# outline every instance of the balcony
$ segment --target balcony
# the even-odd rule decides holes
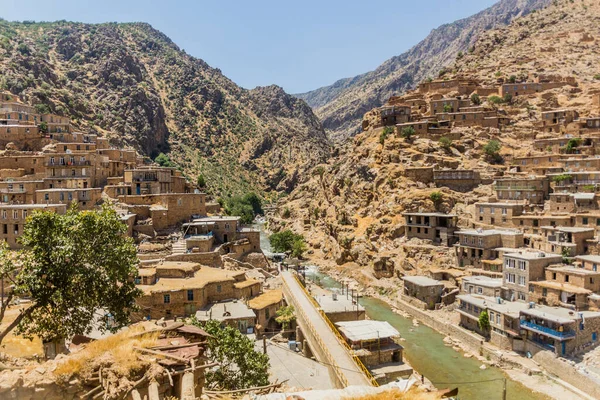
[[[520,326],[525,329],[562,341],[574,338],[576,334],[574,331],[565,331],[561,332],[550,328],[545,326],[539,325],[529,321],[523,320],[520,322]]]

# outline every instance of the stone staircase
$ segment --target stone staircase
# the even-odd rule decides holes
[[[186,243],[184,239],[181,239],[173,243],[172,248],[172,254],[184,254],[187,252]]]

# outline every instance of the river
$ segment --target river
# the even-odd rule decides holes
[[[534,393],[520,383],[511,380],[498,368],[489,366],[484,370],[480,369],[482,363],[474,358],[466,358],[461,354],[443,343],[444,335],[422,324],[415,327],[410,319],[395,313],[387,303],[371,297],[364,297],[359,300],[370,319],[387,321],[399,331],[401,337],[406,339],[400,343],[404,348],[404,356],[411,365],[419,374],[424,374],[437,388],[459,388],[459,398],[466,400],[484,399],[489,400],[502,399],[503,380],[507,378],[507,400],[538,400],[547,399],[545,395]],[[319,272],[318,267],[308,267],[306,273],[307,279],[316,279],[320,286],[334,290],[338,289],[342,286],[332,278]],[[263,250],[270,251],[270,245],[262,224],[255,224],[254,227],[261,230],[261,245]]]

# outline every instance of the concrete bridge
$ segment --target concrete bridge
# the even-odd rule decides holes
[[[352,355],[349,347],[323,312],[317,309],[317,304],[300,283],[294,273],[289,271],[281,271],[283,282],[283,292],[288,303],[294,306],[298,324],[312,352],[317,360],[328,365],[332,379],[338,387],[343,388],[351,385],[378,386],[375,380],[357,357]]]

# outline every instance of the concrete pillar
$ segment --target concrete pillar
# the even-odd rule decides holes
[[[305,337],[300,327],[298,325],[296,328],[296,341],[299,342],[303,342]]]
[[[308,344],[309,343],[305,340],[303,340],[302,345],[302,351],[305,357],[310,358],[314,357],[313,356],[313,354],[312,350]]]

